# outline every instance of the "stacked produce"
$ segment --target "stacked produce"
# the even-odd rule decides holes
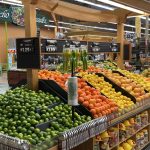
[[[143,87],[139,84],[136,83],[130,79],[126,77],[122,76],[118,73],[114,73],[111,71],[107,72],[109,71],[103,73],[107,76],[107,77],[113,81],[118,85],[127,91],[136,98],[137,101],[140,101],[149,97],[150,95],[150,94],[149,94],[145,92]]]
[[[145,69],[142,73],[143,76],[146,77],[150,77],[150,67],[149,69]]]
[[[105,62],[101,62],[97,65],[100,66],[102,68],[106,69],[113,70],[117,69],[117,64],[113,62],[109,61],[103,61]]]
[[[94,118],[101,117],[101,116],[111,114],[113,112],[117,111],[117,109],[118,109],[116,104],[104,96],[101,95],[99,91],[94,88],[89,86],[83,79],[78,79],[78,90],[79,102],[83,105],[91,112],[94,117]],[[47,79],[55,80],[60,86],[66,90],[67,90],[66,82],[68,78],[71,75],[66,74],[62,75],[64,74],[57,73],[57,76],[55,72],[43,70],[39,72],[39,78],[42,78],[41,74],[44,74],[44,80],[46,75],[47,77]]]
[[[128,140],[120,145],[119,144],[118,150],[131,150],[135,148],[135,141],[134,141],[131,139]]]
[[[112,85],[105,81],[103,77],[100,77],[97,75],[85,72],[81,72],[80,74],[79,72],[79,76],[80,76],[85,80],[89,82],[91,84],[102,93],[108,97],[108,98],[113,100],[118,106],[119,107],[119,111],[122,112],[122,110],[126,110],[127,111],[133,107],[134,105],[134,104],[131,100],[131,99],[127,97],[122,95],[121,92],[116,92],[114,88],[112,88]]]
[[[97,72],[97,73],[102,71],[104,69],[97,67],[96,67],[92,65],[90,67],[89,65],[86,71],[89,72]],[[80,72],[84,71],[82,70],[84,69],[79,68],[75,71]]]
[[[150,92],[150,82],[147,81],[147,78],[144,77],[138,74],[135,74],[131,72],[124,70],[118,69],[118,71],[125,75],[127,77],[132,80],[136,83],[140,84],[144,89]]]
[[[26,140],[30,143],[34,145],[42,142],[47,140],[49,141],[60,133],[73,127],[71,119],[71,107],[65,104],[59,104],[51,109],[47,107],[55,103],[60,103],[61,100],[59,98],[49,94],[50,93],[45,93],[41,91],[37,92],[29,90],[23,87],[20,88],[15,88],[17,89],[7,91],[6,94],[0,96],[0,133],[3,133],[8,135],[11,136]],[[75,113],[75,126],[77,126],[90,120],[92,119],[90,117],[82,116],[78,115],[80,114]],[[38,128],[38,124],[43,123],[48,121],[50,120],[55,120],[54,122],[52,121],[49,124],[49,128],[44,131],[42,131]]]
[[[116,104],[104,96],[100,95],[100,92],[94,88],[87,85],[87,83],[82,79],[78,79],[78,88],[79,102],[81,102],[84,106],[88,108],[95,118],[110,114],[113,112],[117,111],[118,107],[117,109]]]

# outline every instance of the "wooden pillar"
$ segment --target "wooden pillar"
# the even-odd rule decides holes
[[[146,16],[146,23],[145,28],[146,26],[145,33],[145,37],[146,43],[145,41],[146,45],[145,51],[146,55],[146,63],[147,61],[149,48],[149,43],[148,45],[149,41],[149,16]]]
[[[36,10],[35,6],[28,3],[24,3],[24,9],[25,13],[24,17],[25,21],[25,36],[28,37],[36,37],[37,28],[36,25]],[[38,69],[27,69],[27,84],[29,89],[36,90],[38,89]]]
[[[141,18],[140,17],[136,17],[135,20],[135,25],[136,29],[135,27],[136,33],[136,35],[139,39],[141,36]]]
[[[120,52],[117,57],[117,64],[119,68],[124,69],[124,62],[123,58],[124,50],[124,25],[123,20],[121,23],[120,21],[117,25],[117,42],[120,43]]]
[[[110,53],[109,54],[110,61],[113,61],[114,59],[114,54],[112,52]]]
[[[54,30],[54,34],[55,38],[56,38],[58,30],[58,27],[55,27]]]

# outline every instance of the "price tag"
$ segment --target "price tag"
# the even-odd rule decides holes
[[[56,52],[57,50],[57,40],[47,40],[46,43],[46,52]]]
[[[17,68],[22,68],[20,69],[27,68],[40,69],[41,65],[40,58],[40,52],[41,48],[40,39],[36,37],[34,38],[24,38],[16,39],[16,43],[17,55]]]

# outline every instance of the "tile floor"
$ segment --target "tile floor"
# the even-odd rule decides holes
[[[0,77],[0,94],[2,94],[6,92],[9,88],[9,87],[7,79],[7,74],[8,73],[4,72],[3,73]]]

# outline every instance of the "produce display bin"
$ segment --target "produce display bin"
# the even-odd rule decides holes
[[[25,79],[24,79],[20,81],[16,84],[12,86],[11,85],[11,89],[14,89],[23,85],[26,85],[27,84],[27,80]]]
[[[113,73],[117,73],[121,76],[123,77],[127,77],[129,80],[130,78],[129,79],[128,77],[119,71],[115,70],[114,69]],[[145,89],[143,90],[147,93],[149,92]]]
[[[39,80],[39,89],[43,90],[41,91],[49,92],[56,95],[60,98],[61,98],[64,103],[67,103],[68,96],[67,92],[58,85],[55,81],[51,80]],[[93,117],[91,113],[90,113],[88,109],[87,109],[83,106],[79,104],[78,106],[75,106],[76,109],[84,115],[87,115]]]
[[[125,75],[120,72],[116,70],[111,71],[114,73],[117,73],[121,76],[125,77]]]
[[[98,75],[100,77],[104,77],[104,79],[105,81],[110,83],[114,89],[118,92],[119,92],[123,93],[121,94],[128,97],[135,103],[136,103],[136,98],[133,96],[128,92],[119,86],[111,80],[104,75],[105,74],[100,73],[96,73],[96,75]]]

